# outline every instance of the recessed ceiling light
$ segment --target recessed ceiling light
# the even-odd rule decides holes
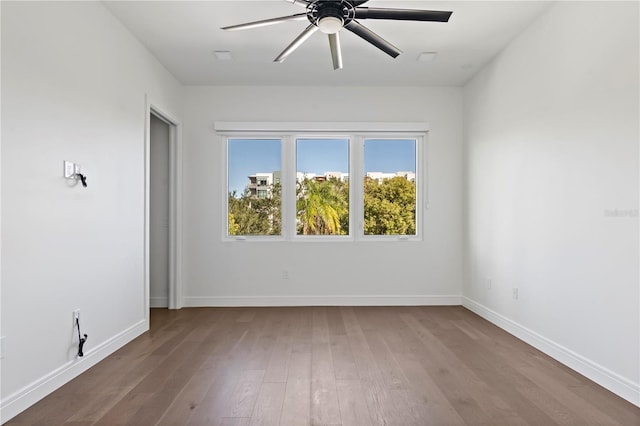
[[[421,52],[417,58],[418,63],[419,62],[429,62],[434,60],[437,54],[437,52]]]
[[[230,51],[226,51],[216,50],[217,51],[213,51],[213,53],[216,57],[219,60],[223,60],[228,61],[232,59]]]

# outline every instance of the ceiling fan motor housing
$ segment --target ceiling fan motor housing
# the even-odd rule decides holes
[[[320,28],[320,30],[326,33],[335,33],[346,24],[354,18],[354,7],[350,2],[343,0],[340,1],[330,0],[323,1],[319,0],[308,5],[307,12],[307,16],[310,22]]]

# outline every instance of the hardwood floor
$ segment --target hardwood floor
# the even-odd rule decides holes
[[[620,398],[461,307],[304,307],[296,308],[194,308],[175,311],[153,309],[151,315],[151,330],[10,421],[8,425],[320,425],[625,425],[640,426],[640,409]]]

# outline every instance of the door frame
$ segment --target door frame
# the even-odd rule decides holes
[[[150,152],[151,148],[150,129],[151,114],[155,116],[169,125],[169,243],[168,266],[169,274],[168,309],[179,309],[183,307],[182,286],[182,125],[175,115],[160,107],[147,96],[145,112],[144,173],[144,292],[145,319],[149,322],[150,302],[150,169]]]

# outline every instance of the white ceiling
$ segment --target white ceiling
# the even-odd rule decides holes
[[[338,85],[381,86],[462,85],[522,31],[552,3],[541,1],[431,1],[371,0],[362,6],[440,10],[454,11],[448,23],[375,20],[359,21],[402,50],[402,55],[394,59],[348,31],[340,32],[344,69],[333,71],[327,35],[317,32],[283,63],[273,63],[274,58],[308,25],[308,21],[293,21],[265,27],[233,32],[222,31],[219,27],[305,12],[304,8],[285,0],[183,1],[107,1],[103,3],[156,57],[184,85]],[[417,62],[418,55],[426,50],[439,52],[433,62]],[[214,50],[231,51],[232,61],[221,61],[212,54]]]

